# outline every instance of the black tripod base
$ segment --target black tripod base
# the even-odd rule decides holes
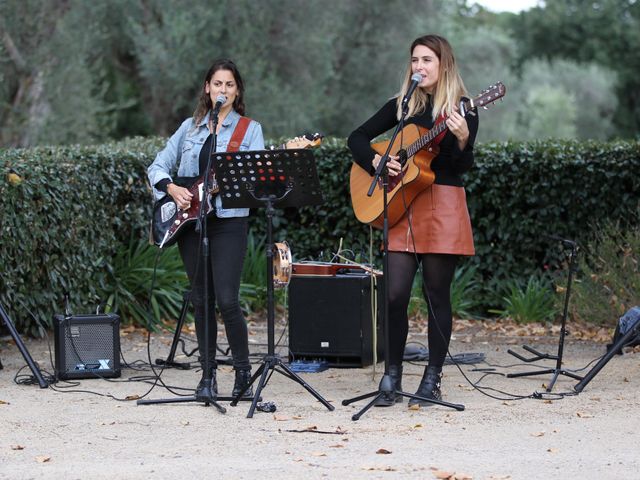
[[[342,405],[345,406],[358,401],[373,397],[374,398],[358,412],[352,416],[352,420],[356,421],[374,405],[376,404],[377,400],[381,398],[385,395],[395,395],[418,400],[426,403],[435,404],[451,408],[460,411],[465,411],[465,406],[461,404],[455,404],[436,399],[431,399],[410,393],[397,390],[394,391],[391,387],[393,384],[391,377],[387,374],[385,374],[380,382],[381,388],[375,391],[342,401]]]
[[[509,374],[505,375],[509,378],[513,378],[529,376],[543,375],[550,374],[554,374],[546,389],[546,392],[551,392],[557,380],[560,375],[564,375],[577,380],[582,380],[582,377],[572,372],[562,369],[545,369],[537,371]]]
[[[211,395],[207,396],[197,396],[199,397],[193,396],[178,397],[166,399],[146,400],[142,399],[137,401],[137,405],[166,404],[195,402],[202,403],[206,407],[210,405],[214,406],[220,413],[226,413],[226,409],[216,402],[219,400],[226,400],[222,397],[217,397],[214,399]]]
[[[183,363],[172,361],[170,361],[159,358],[155,360],[155,364],[161,366],[180,369],[183,370],[187,370],[191,369],[191,365],[187,363]]]
[[[328,402],[306,382],[293,371],[275,355],[267,355],[246,386],[233,400],[230,405],[235,407],[244,394],[259,377],[253,400],[246,418],[252,418],[263,388],[265,388],[271,376],[270,372],[275,371],[294,381],[302,386],[331,412],[336,408]]]
[[[510,349],[507,350],[507,352],[522,361],[528,363],[533,362],[544,359],[555,360],[559,359],[557,355],[552,355],[540,352],[531,347],[527,345],[522,345],[523,349],[533,354],[535,356],[528,358],[524,357],[518,353]]]

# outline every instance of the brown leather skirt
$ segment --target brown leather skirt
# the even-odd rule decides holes
[[[416,196],[408,211],[400,221],[389,230],[389,251],[454,254],[471,256],[475,254],[471,224],[466,201],[465,188],[434,184]],[[411,222],[411,231],[408,227]]]

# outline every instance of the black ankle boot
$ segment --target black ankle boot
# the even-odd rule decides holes
[[[388,372],[393,384],[394,391],[402,391],[401,383],[402,379],[403,367],[400,365],[389,365],[389,369]],[[376,406],[383,407],[391,406],[397,403],[402,403],[402,396],[394,393],[384,393],[381,397],[377,399],[374,405]]]
[[[423,377],[417,391],[416,391],[415,395],[428,399],[442,400],[441,389],[442,368],[436,367],[426,367]],[[434,405],[430,402],[427,402],[412,398],[409,401],[409,406],[416,405],[427,406]]]
[[[242,390],[248,385],[251,378],[251,369],[235,369],[235,380],[232,395],[235,399]],[[251,386],[243,393],[243,398],[249,397],[253,397],[253,390]]]
[[[209,378],[211,379],[211,393],[213,397],[212,400],[215,401],[217,397],[218,393],[217,388],[217,371],[215,367],[210,367],[208,373],[203,369],[202,377],[196,388],[195,395],[197,401],[203,401],[210,398],[209,397],[206,391],[205,381]]]

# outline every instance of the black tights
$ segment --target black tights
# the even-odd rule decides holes
[[[208,347],[210,364],[215,365],[217,330],[215,307],[216,302],[220,311],[231,350],[235,369],[250,369],[247,325],[239,303],[239,293],[242,270],[247,246],[248,219],[244,217],[234,218],[219,218],[212,216],[207,219],[210,258],[209,281],[209,310]],[[204,365],[205,325],[204,267],[199,251],[199,234],[193,229],[184,232],[177,242],[191,286],[191,301],[194,307],[196,331],[202,361]]]
[[[390,365],[401,365],[403,357],[408,331],[408,309],[413,281],[418,268],[417,258],[422,265],[423,285],[427,289],[423,292],[429,308],[428,332],[429,366],[442,367],[447,354],[452,328],[452,316],[450,296],[450,289],[459,256],[446,254],[418,254],[399,252],[389,252],[389,271],[387,277],[389,281],[389,340],[390,346],[389,359]]]

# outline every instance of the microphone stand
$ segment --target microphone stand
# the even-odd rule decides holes
[[[435,399],[430,399],[406,392],[395,390],[394,382],[389,374],[389,300],[388,257],[388,215],[387,200],[389,175],[386,167],[389,160],[389,155],[398,134],[403,127],[408,110],[408,99],[406,96],[402,103],[402,115],[390,140],[388,146],[377,167],[367,195],[371,197],[382,176],[381,185],[383,189],[383,270],[384,288],[383,311],[384,359],[384,374],[377,390],[363,395],[342,401],[342,405],[346,406],[357,401],[372,397],[374,398],[358,412],[352,416],[352,420],[356,421],[374,405],[378,399],[384,396],[393,394],[453,408],[459,411],[464,410],[464,405],[454,404]]]
[[[160,400],[137,400],[138,405],[164,403],[202,402],[206,406],[213,405],[221,413],[226,413],[226,409],[217,402],[218,396],[213,392],[210,371],[211,360],[209,356],[209,298],[209,283],[210,257],[207,224],[207,210],[204,204],[210,201],[210,174],[212,166],[212,153],[217,151],[217,131],[219,107],[216,105],[212,111],[211,117],[213,124],[212,138],[204,178],[202,198],[195,230],[200,232],[201,244],[201,252],[204,281],[203,285],[205,302],[204,311],[204,352],[200,351],[204,358],[204,387],[200,395]]]

